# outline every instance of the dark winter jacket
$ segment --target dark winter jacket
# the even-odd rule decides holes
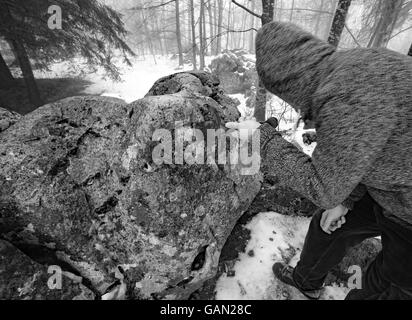
[[[367,191],[384,209],[385,215],[412,228],[412,58],[386,49],[359,49],[337,52],[334,47],[290,24],[272,23],[261,28],[257,37],[257,69],[261,80],[267,89],[301,111],[305,120],[315,121],[318,140],[317,146],[311,158],[286,141],[268,124],[261,126],[262,169],[265,174],[274,176],[322,208],[329,209],[342,203],[349,207]]]

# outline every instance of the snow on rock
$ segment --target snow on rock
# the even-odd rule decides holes
[[[232,278],[225,272],[218,280],[216,286],[216,300],[223,300],[232,299],[235,300],[305,300],[306,298],[296,289],[282,283],[273,276],[272,269],[273,263],[283,261],[289,263],[294,266],[298,261],[310,221],[310,218],[286,216],[271,212],[258,214],[246,227],[251,231],[251,238],[248,243],[245,252],[240,254],[238,261],[233,267],[234,275]],[[328,300],[344,299],[348,290],[335,285],[326,288],[321,299]]]
[[[230,94],[232,95],[227,95],[230,97],[240,102],[240,103],[237,107],[237,108],[240,113],[242,117],[251,116],[253,115],[253,109],[247,107],[246,102],[247,99],[246,99],[245,95],[241,94]]]

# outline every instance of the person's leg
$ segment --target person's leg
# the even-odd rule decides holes
[[[359,289],[354,289],[350,291],[345,300],[379,300],[382,296],[386,295],[385,291],[389,288],[390,284],[387,280],[384,279],[381,273],[381,270],[383,255],[381,251],[378,256],[372,261],[362,279],[362,287]]]
[[[360,243],[367,238],[379,236],[380,232],[379,228],[376,222],[375,215],[373,210],[374,202],[370,196],[366,195],[363,199],[356,203],[354,209],[347,214],[346,218],[347,222],[339,229],[330,235],[325,233],[320,226],[321,212],[314,216],[310,225],[308,233],[306,237],[300,260],[294,270],[293,279],[300,289],[307,290],[317,290],[321,288],[328,272],[340,262],[350,248]]]
[[[405,299],[412,300],[412,276],[411,272],[412,268],[412,230],[399,223],[393,221],[384,216],[382,208],[377,204],[374,206],[377,222],[382,231],[382,251],[369,267],[362,282],[362,289],[356,290],[352,290],[347,297],[348,300],[359,300],[363,299],[374,300],[394,300]]]
[[[384,265],[383,256],[383,251],[371,264],[366,272],[364,281],[362,281],[362,289],[354,289],[350,291],[345,300],[412,300],[412,289],[407,288],[396,285],[389,280],[382,271],[382,266]],[[409,270],[405,270],[400,273],[407,276]]]

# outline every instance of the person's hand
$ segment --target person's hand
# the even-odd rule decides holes
[[[349,210],[342,205],[340,205],[332,209],[323,212],[321,220],[320,225],[323,231],[328,234],[331,234],[338,229],[342,227],[342,225],[346,223],[346,219],[345,217]]]
[[[241,117],[238,122],[230,122],[226,123],[226,127],[230,129],[238,130],[239,132],[240,137],[242,141],[246,141],[248,139],[253,136],[254,132],[262,125],[253,117]]]

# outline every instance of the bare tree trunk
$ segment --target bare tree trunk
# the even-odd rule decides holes
[[[180,13],[180,0],[175,0],[176,12],[176,34],[178,50],[179,58],[179,66],[183,66],[184,65],[183,52],[182,41],[181,36],[181,32]]]
[[[187,6],[186,15],[187,13],[186,21],[186,25],[187,31],[186,29],[187,35],[187,45],[188,47],[192,45],[192,40],[191,42],[192,37],[191,20],[191,16],[190,3],[191,2],[187,1]]]
[[[292,5],[290,15],[289,20],[291,23],[293,19],[293,15],[295,6],[295,0],[292,0]]]
[[[224,8],[223,4],[223,0],[217,0],[218,4],[218,36],[217,41],[216,54],[220,54],[222,50],[222,43],[223,19],[223,12]]]
[[[154,24],[154,29],[156,36],[154,37],[158,44],[158,47],[160,51],[160,55],[165,55],[165,53],[163,41],[162,32],[160,28],[159,17],[163,20],[162,15],[163,17],[163,9],[160,15],[155,15]],[[158,52],[159,54],[159,51]]]
[[[382,10],[377,28],[371,40],[371,46],[375,48],[386,46],[389,41],[391,35],[395,26],[398,17],[403,5],[403,0],[392,0],[390,1],[383,1],[383,5]]]
[[[283,14],[284,10],[283,9],[283,0],[280,0],[279,8],[278,13],[278,21],[282,22]]]
[[[204,39],[204,0],[200,0],[200,12],[199,25],[200,53],[199,52],[200,60],[200,70],[204,70],[205,66],[205,60],[204,56],[205,52]]]
[[[208,50],[209,48],[207,44],[207,30],[206,11],[206,4],[207,3],[203,2],[203,15],[202,19],[203,37],[203,56],[209,55],[208,54],[209,50]],[[204,1],[206,0],[202,0]]]
[[[231,28],[231,22],[232,12],[231,14],[232,8],[232,3],[230,0],[229,4],[228,17],[228,24],[227,29],[230,30]],[[228,30],[226,40],[226,50],[230,49],[229,48],[230,37],[230,33]]]
[[[376,37],[379,30],[380,30],[380,26],[382,22],[382,18],[381,20],[380,17],[377,17],[374,22],[373,26],[371,30],[372,30],[371,36],[367,45],[368,48],[372,47],[374,41]],[[378,1],[380,7],[382,4],[382,2],[380,1]]]
[[[143,24],[145,38],[145,42],[147,42],[149,49],[149,50],[153,57],[155,64],[157,64],[156,55],[152,40],[148,26],[144,12],[144,10],[141,10],[141,13]]]
[[[241,46],[244,50],[245,46],[245,36],[248,34],[245,32],[241,32],[243,33],[239,33],[238,47],[240,50]],[[243,11],[243,15],[242,19],[241,28],[240,30],[245,30],[246,28],[247,17],[248,13],[245,11]]]
[[[317,18],[314,32],[317,37],[319,33],[319,29],[321,22],[323,13],[321,12],[319,12]],[[320,7],[319,6],[319,11],[323,11],[324,7],[324,4],[325,0],[321,0]]]
[[[255,32],[252,30],[249,35],[249,52],[251,53],[255,52]],[[255,20],[256,22],[255,16],[251,15],[250,14],[251,18],[250,25],[251,28],[255,28]],[[251,9],[254,13],[256,9],[256,1],[252,1],[252,5]]]
[[[402,10],[403,0],[401,0],[399,4],[395,10],[392,21],[390,25],[389,29],[384,38],[384,45],[386,48],[396,27],[397,22]]]
[[[340,41],[345,25],[346,19],[351,3],[352,0],[339,0],[338,6],[336,11],[330,32],[328,40],[328,42],[336,47],[337,47]]]
[[[30,103],[34,106],[37,107],[43,104],[37,84],[35,79],[30,61],[25,47],[23,43],[20,39],[15,38],[11,37],[6,37],[6,41],[10,44],[13,51],[19,63],[20,69],[21,69],[26,86]],[[15,28],[16,22],[11,14],[8,6],[7,2],[3,4],[0,3],[0,17],[6,21],[10,24],[11,32]]]
[[[231,30],[235,30],[236,20],[236,7],[233,7],[233,10],[231,12],[231,25],[229,29]],[[236,33],[232,33],[231,38],[231,48],[232,50],[236,48],[236,38],[237,34]]]
[[[261,81],[259,81],[259,85],[257,89],[256,96],[254,115],[257,121],[261,122],[266,120],[266,110],[267,96],[267,92]],[[274,13],[274,4],[275,0],[262,0],[262,6],[263,12],[261,18],[262,25],[268,24],[273,21]]]
[[[334,14],[330,14],[329,16],[328,14],[328,20],[325,24],[322,29],[322,39],[328,39],[334,20]],[[331,1],[328,1],[327,4],[328,4],[327,9],[329,11],[335,13],[338,7],[338,4],[339,0],[335,0]]]
[[[261,18],[262,25],[268,24],[269,23],[273,21],[274,13],[274,0],[262,0],[262,6],[263,12]]]
[[[19,63],[24,79],[28,92],[29,100],[35,107],[42,106],[43,102],[40,96],[39,90],[35,80],[31,64],[24,46],[20,41],[12,39],[11,42],[16,53]]]
[[[8,66],[7,65],[0,51],[0,87],[6,87],[10,86],[14,79],[12,75]]]
[[[214,55],[217,55],[217,52],[218,40],[220,37],[218,29],[219,23],[219,16],[218,5],[217,0],[213,0],[214,2],[214,32],[215,32],[213,40],[214,41],[214,45],[212,51]]]
[[[197,47],[196,42],[196,31],[195,24],[194,5],[194,0],[190,0],[189,3],[189,7],[191,19],[191,25],[192,37],[191,35],[192,41],[192,62],[194,70],[197,70],[197,62],[196,51]]]
[[[213,54],[215,50],[215,38],[214,40],[215,35],[214,20],[212,8],[212,1],[210,0],[209,1],[207,4],[208,16],[209,20],[209,24],[210,42],[209,40],[210,46],[210,50],[211,54]],[[206,23],[205,24],[206,26]]]

